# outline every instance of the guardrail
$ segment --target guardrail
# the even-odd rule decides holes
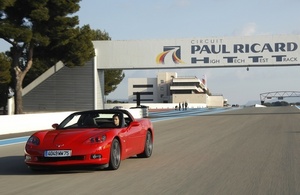
[[[4,115],[0,116],[0,135],[15,133],[26,132],[52,128],[52,124],[57,123],[59,123],[72,112],[59,112],[55,113],[42,113],[28,114],[8,115]]]
[[[70,114],[74,112],[70,111],[69,112],[65,112],[43,113],[26,114],[10,115],[0,115],[0,135],[10,134],[14,133],[18,133],[34,131],[42,130],[47,129],[52,129],[52,124],[56,123],[60,123],[64,119]],[[138,118],[147,117],[142,109],[125,109],[127,110],[132,114],[134,118]]]

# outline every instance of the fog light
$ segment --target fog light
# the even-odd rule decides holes
[[[101,159],[102,158],[101,154],[92,154],[91,157],[91,159]]]
[[[31,156],[27,156],[26,154],[25,159],[25,161],[31,161],[32,160]]]

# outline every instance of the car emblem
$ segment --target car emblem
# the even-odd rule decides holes
[[[63,144],[57,144],[55,145],[59,148],[65,145]]]

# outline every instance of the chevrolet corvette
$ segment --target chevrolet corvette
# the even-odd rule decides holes
[[[129,111],[122,109],[109,109],[105,110],[95,110],[76,112],[71,114],[59,124],[52,124],[53,129],[37,131],[29,137],[25,146],[25,162],[30,169],[35,170],[45,168],[53,168],[75,166],[94,166],[98,168],[105,168],[113,170],[117,170],[120,166],[121,160],[134,156],[138,157],[147,158],[152,155],[154,134],[154,130],[151,121],[147,118],[141,118],[137,119],[132,116]]]

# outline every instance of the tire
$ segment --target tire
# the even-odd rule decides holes
[[[120,144],[118,140],[119,139],[114,139],[112,142],[110,152],[110,158],[109,165],[108,169],[113,170],[117,170],[119,168],[121,161],[121,155]]]
[[[143,158],[148,158],[152,155],[153,147],[153,142],[152,135],[150,131],[147,131],[145,143],[144,149],[143,153],[137,155],[138,157]]]

